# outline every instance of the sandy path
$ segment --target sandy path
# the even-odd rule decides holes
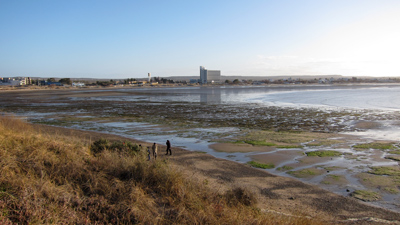
[[[400,224],[400,213],[394,212],[380,208],[374,207],[357,200],[332,193],[317,186],[306,184],[291,178],[275,176],[265,171],[253,168],[249,166],[235,162],[217,158],[207,154],[193,152],[178,148],[172,147],[172,156],[165,156],[163,153],[166,147],[160,145],[160,159],[164,159],[168,158],[172,165],[180,170],[188,176],[201,182],[207,182],[210,187],[214,190],[223,192],[234,187],[244,187],[255,193],[258,197],[261,210],[270,212],[287,214],[296,216],[300,215],[305,216],[317,217],[337,223],[350,224]],[[119,136],[94,132],[84,131],[40,125],[33,125],[42,132],[48,132],[81,137],[85,141],[91,142],[100,138],[106,138],[110,140],[115,140],[128,139]],[[145,146],[149,146],[152,144],[134,140],[131,141]],[[349,220],[355,218],[357,220]]]

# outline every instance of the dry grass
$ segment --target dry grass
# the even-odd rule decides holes
[[[0,163],[1,167],[0,184],[0,224],[322,224],[322,222],[303,217],[297,217],[263,213],[255,206],[256,200],[253,193],[243,189],[237,189],[231,190],[224,194],[219,194],[210,189],[205,185],[187,178],[181,173],[175,170],[165,161],[146,161],[145,152],[135,155],[124,154],[120,152],[105,151],[95,156],[90,153],[89,147],[77,137],[69,137],[37,133],[30,125],[13,118],[0,117]]]

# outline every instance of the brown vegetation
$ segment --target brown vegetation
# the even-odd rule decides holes
[[[0,157],[1,161],[0,190],[0,224],[121,224],[279,224],[322,224],[321,222],[304,217],[297,217],[274,214],[266,214],[256,207],[256,199],[253,193],[243,188],[234,188],[222,194],[210,189],[205,183],[187,178],[180,172],[174,169],[167,160],[147,161],[144,151],[133,154],[125,154],[124,152],[107,150],[95,155],[91,154],[89,145],[78,137],[41,133],[34,129],[30,125],[15,119],[0,117]]]

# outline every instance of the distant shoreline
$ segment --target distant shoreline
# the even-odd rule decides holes
[[[378,86],[376,87],[389,86],[400,86],[400,83],[345,83],[341,84],[263,84],[259,85],[247,84],[208,84],[204,85],[194,84],[189,84],[185,85],[181,84],[170,84],[148,85],[141,86],[133,85],[124,85],[102,86],[86,86],[82,87],[60,86],[12,86],[0,85],[0,91],[12,91],[35,90],[69,90],[102,89],[123,89],[130,88],[134,89],[153,88],[163,88],[196,87],[275,87],[289,88],[298,87],[353,87],[363,87],[361,86],[369,87]]]

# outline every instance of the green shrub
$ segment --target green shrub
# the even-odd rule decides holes
[[[301,178],[309,178],[311,177],[320,175],[324,173],[324,171],[316,168],[308,168],[304,169],[295,171],[289,171],[286,173],[296,177]]]
[[[387,143],[371,142],[373,143],[358,144],[353,146],[354,148],[363,149],[374,149],[385,150],[389,150],[396,149],[396,147],[392,144],[394,143]]]
[[[306,155],[309,156],[328,157],[334,157],[342,155],[343,154],[337,151],[328,150],[326,151],[316,151],[306,152]]]
[[[380,193],[379,195],[378,193],[372,191],[364,190],[357,190],[351,193],[352,198],[353,197],[359,199],[363,201],[368,201],[366,202],[375,201],[381,199]]]
[[[267,169],[271,169],[275,167],[274,164],[266,164],[260,163],[253,161],[249,161],[248,164],[254,167],[258,168]]]
[[[294,169],[292,168],[294,167],[286,166],[287,165],[277,168],[278,171],[286,171]]]
[[[381,175],[394,176],[400,178],[400,168],[399,170],[398,166],[382,166],[380,167],[371,167],[371,169],[368,173],[377,175]]]
[[[263,141],[246,140],[245,140],[244,142],[248,144],[250,144],[256,146],[275,146],[276,144]]]
[[[392,154],[396,154],[400,155],[400,150],[396,149],[398,150],[392,150],[388,152]]]
[[[139,146],[128,141],[123,142],[121,141],[116,141],[118,142],[113,142],[110,147],[110,150],[113,151],[119,152],[123,153],[134,154],[139,151]]]
[[[299,145],[277,145],[276,148],[284,148],[288,149],[293,148],[303,148],[303,146]]]
[[[100,153],[107,149],[108,149],[110,144],[108,140],[102,138],[92,143],[90,147],[90,151],[95,155]]]
[[[100,153],[107,149],[108,150],[116,152],[125,153],[132,155],[136,154],[139,150],[139,146],[128,141],[123,141],[125,142],[119,141],[111,142],[105,139],[100,139],[94,142],[93,142],[91,146],[90,147],[90,151],[95,155]]]

